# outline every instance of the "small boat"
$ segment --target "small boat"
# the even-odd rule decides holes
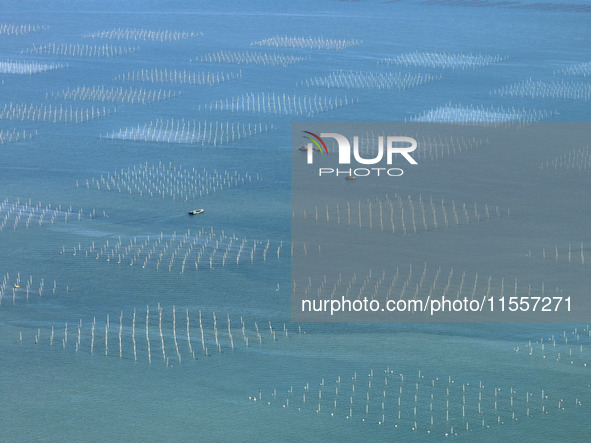
[[[301,151],[308,151],[308,147],[304,146],[301,146],[303,147],[297,148]],[[313,151],[318,152],[320,152],[320,149],[318,147],[314,146],[313,149]]]
[[[345,177],[345,180],[356,180],[357,177],[355,176],[349,175]]]
[[[198,209],[189,211],[189,215],[196,215],[204,213],[204,209],[200,208],[202,209]]]

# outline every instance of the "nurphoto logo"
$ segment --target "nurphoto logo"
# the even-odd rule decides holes
[[[351,154],[352,150],[354,162],[360,165],[380,165],[385,163],[385,167],[363,167],[357,168],[319,167],[319,176],[330,175],[364,176],[373,175],[402,176],[405,172],[400,168],[392,167],[394,155],[399,155],[412,165],[418,164],[410,154],[417,148],[417,141],[413,138],[405,136],[378,136],[377,152],[373,158],[366,158],[361,155],[359,144],[359,136],[353,136],[353,149],[351,149],[351,141],[345,136],[335,132],[330,132],[317,134],[307,131],[302,131],[306,134],[302,137],[307,140],[307,144],[298,149],[307,152],[307,164],[314,164],[314,153],[318,152],[322,155],[328,155],[329,151],[325,139],[330,138],[336,141],[338,148],[338,165],[352,165]]]

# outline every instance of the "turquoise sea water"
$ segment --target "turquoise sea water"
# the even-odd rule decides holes
[[[22,35],[0,34],[0,61],[60,63],[68,67],[31,75],[0,73],[0,108],[11,105],[116,108],[116,112],[81,123],[0,118],[0,129],[37,134],[28,140],[0,144],[0,224],[0,279],[4,280],[0,310],[0,441],[438,441],[449,439],[464,441],[588,441],[590,328],[585,324],[295,324],[290,321],[290,130],[291,121],[402,121],[445,105],[548,111],[548,121],[587,121],[590,103],[584,99],[510,97],[493,94],[494,90],[526,79],[588,83],[588,77],[563,74],[560,70],[589,61],[588,3],[483,3],[481,8],[458,2],[224,2],[205,2],[80,4],[65,2],[7,2],[0,12],[0,23],[48,27]],[[559,159],[557,171],[538,171],[540,166],[580,146],[519,156],[519,165],[530,165],[516,194],[489,192],[485,179],[472,187],[450,177],[449,188],[434,188],[441,180],[400,183],[399,192],[413,192],[412,186],[450,200],[494,202],[529,220],[532,234],[502,252],[526,271],[550,281],[571,278],[575,288],[584,287],[591,257],[581,264],[579,247],[588,248],[586,193],[589,169],[571,171]],[[93,181],[145,164],[166,165],[170,180],[193,170],[263,178],[185,202],[174,190],[164,198],[95,188]],[[219,146],[110,139],[107,135],[159,120],[273,125],[277,129]],[[248,92],[356,98],[360,102],[311,116],[252,112],[198,111],[198,107]],[[426,244],[434,239],[453,248],[454,241],[494,248],[495,235],[505,235],[515,221],[466,226],[464,230],[432,231],[400,242],[412,252],[412,261],[446,268],[445,251],[430,256]],[[440,79],[405,90],[304,87],[301,82],[339,70],[441,75]],[[176,91],[179,96],[149,104],[71,100],[45,96],[81,86]],[[382,64],[379,60],[412,52],[501,56],[503,60],[474,70]],[[213,85],[114,80],[125,73],[150,69],[241,74],[241,78]],[[227,64],[190,61],[217,51],[246,51],[307,57],[288,67],[253,64]],[[137,52],[112,58],[30,53],[26,50],[48,44],[138,46]],[[363,41],[343,50],[253,46],[249,43],[280,35]],[[200,36],[174,41],[91,39],[83,35],[120,28],[204,33]],[[545,174],[556,214],[532,213],[527,201],[529,174]],[[483,148],[428,164],[439,178],[455,159],[486,166],[493,156]],[[474,267],[487,275],[514,277],[504,263],[490,261],[475,246]],[[557,231],[537,230],[536,218],[556,221]],[[188,209],[206,208],[202,216],[188,217]],[[199,250],[205,257],[194,270]],[[400,268],[410,260],[401,253]],[[489,181],[503,184],[502,174]]]

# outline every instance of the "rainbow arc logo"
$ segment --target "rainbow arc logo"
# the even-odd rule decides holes
[[[303,137],[308,140],[312,142],[318,149],[323,155],[325,153],[328,154],[328,150],[326,145],[320,136],[311,132],[307,131],[303,131],[303,132],[312,136],[313,137],[306,136],[304,135]]]

